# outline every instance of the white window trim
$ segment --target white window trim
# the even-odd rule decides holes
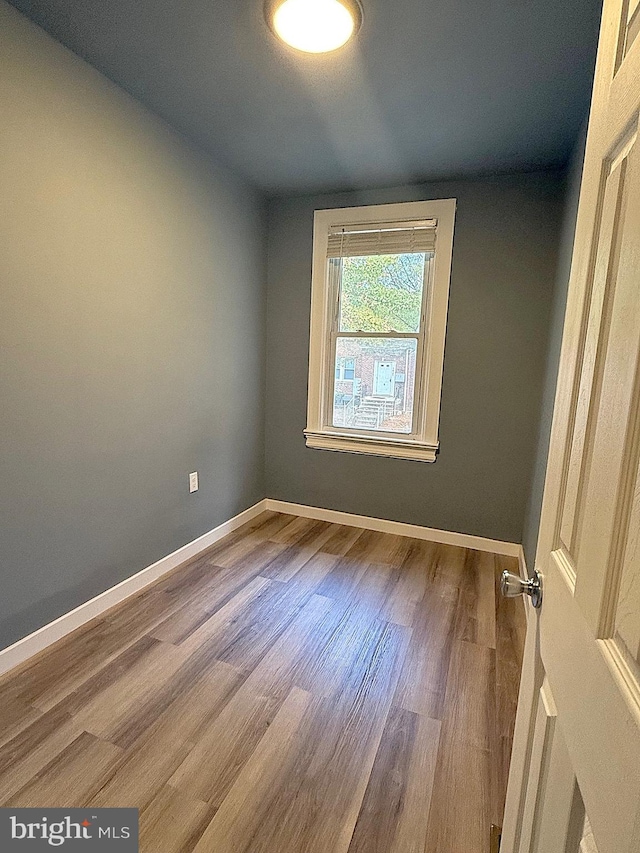
[[[443,366],[456,203],[456,199],[446,199],[315,211],[314,221],[307,427],[304,431],[307,446],[312,448],[434,462],[439,449],[439,424]],[[327,274],[327,242],[331,228],[362,223],[415,221],[421,219],[437,219],[436,248],[430,288],[425,287],[424,320],[424,346],[416,368],[415,404],[418,408],[415,433],[407,434],[364,430],[356,431],[331,426],[332,402],[329,398],[330,381],[335,371],[335,364],[330,364],[329,337],[334,298],[333,290]]]

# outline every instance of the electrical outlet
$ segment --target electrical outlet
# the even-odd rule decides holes
[[[197,492],[199,487],[198,476],[198,471],[190,473],[189,478],[189,489],[190,493]]]

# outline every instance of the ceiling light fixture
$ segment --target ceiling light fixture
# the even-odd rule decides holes
[[[332,51],[344,45],[358,30],[362,21],[362,10],[359,0],[265,0],[265,15],[268,24],[278,37],[291,46],[301,51],[312,53],[320,53]]]

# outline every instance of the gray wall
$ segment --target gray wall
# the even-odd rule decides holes
[[[28,633],[191,540],[263,497],[264,293],[262,205],[245,185],[213,167],[168,127],[4,3],[0,1],[0,647]],[[200,471],[200,492],[188,495],[188,473]]]
[[[536,443],[564,185],[562,173],[536,173],[363,192],[275,199],[269,204],[267,342],[266,486],[269,497],[506,540],[520,543]],[[306,449],[302,432],[305,425],[310,295],[312,221],[314,208],[449,197],[458,198],[440,428],[441,456],[432,464]]]
[[[527,565],[531,571],[534,565],[542,503],[559,361],[576,222],[587,130],[586,123],[578,140],[569,166],[565,204],[561,229],[557,269],[551,313],[550,331],[539,424],[537,444],[529,498],[526,509],[522,542],[524,548]]]

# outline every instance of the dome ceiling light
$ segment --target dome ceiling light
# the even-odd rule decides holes
[[[265,15],[268,25],[279,38],[295,49],[309,53],[322,53],[332,51],[344,45],[359,30],[362,20],[362,9],[358,0],[268,0],[265,4]]]

